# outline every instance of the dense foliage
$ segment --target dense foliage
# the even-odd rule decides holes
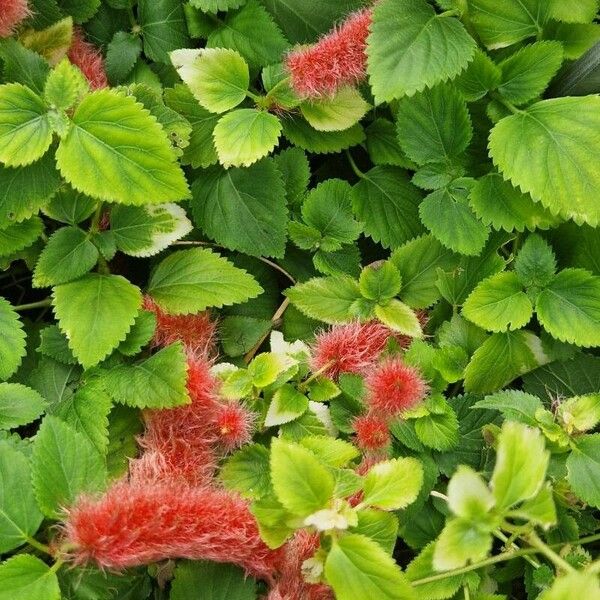
[[[600,598],[600,355],[600,116],[597,0],[204,0],[0,0],[0,553],[0,599],[343,600],[471,600]]]

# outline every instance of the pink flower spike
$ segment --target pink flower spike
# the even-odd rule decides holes
[[[15,31],[18,25],[31,14],[28,5],[27,0],[0,0],[0,38],[10,37]]]
[[[68,52],[68,57],[71,63],[79,68],[88,81],[93,90],[108,87],[108,81],[104,66],[104,60],[99,49],[92,44],[86,41],[83,32],[80,28],[75,28],[72,42]]]
[[[356,433],[356,443],[359,448],[366,452],[377,452],[385,449],[389,446],[391,439],[389,429],[385,420],[374,414],[368,414],[357,417],[354,421],[353,426]]]
[[[385,360],[371,371],[366,378],[366,385],[368,393],[367,402],[370,408],[386,418],[393,418],[399,415],[404,411],[412,408],[425,398],[428,392],[428,386],[417,369],[407,365],[399,358],[393,357]]]
[[[228,451],[236,449],[251,440],[253,426],[255,419],[255,415],[244,407],[235,403],[225,404],[216,409],[215,423],[219,437],[219,441],[223,448]]]
[[[339,27],[334,29],[315,44],[307,47],[301,47],[289,53],[286,59],[286,65],[291,77],[291,86],[299,97],[316,99],[334,95],[342,86],[358,84],[366,76],[366,47],[372,16],[371,9],[365,9],[349,16]]]

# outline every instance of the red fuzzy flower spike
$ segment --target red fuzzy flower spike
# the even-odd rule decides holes
[[[114,485],[99,499],[82,496],[70,510],[65,524],[66,540],[73,545],[72,559],[77,564],[96,563],[99,567],[119,570],[146,564],[169,558],[183,558],[234,563],[244,568],[248,574],[270,580],[280,559],[279,553],[268,548],[261,540],[255,520],[244,500],[229,492],[207,488],[194,488],[169,482],[155,482],[134,484],[121,482]]]
[[[368,392],[367,402],[371,409],[386,418],[393,418],[399,415],[404,411],[412,408],[425,398],[428,392],[428,386],[417,369],[407,365],[399,358],[395,357],[386,359],[374,368],[368,375],[366,379],[366,384]]]
[[[312,369],[316,371],[325,369],[324,374],[332,378],[337,378],[342,373],[366,374],[385,348],[389,338],[394,336],[394,332],[376,320],[365,323],[354,322],[350,324],[335,326],[317,335],[313,348]]]
[[[228,451],[235,449],[251,440],[253,426],[256,415],[237,403],[230,403],[224,404],[216,410],[215,423],[218,432],[220,445]]]
[[[353,426],[356,433],[356,443],[360,449],[366,452],[377,452],[385,449],[389,446],[391,439],[389,429],[385,420],[378,416],[373,414],[367,414],[357,417],[354,421]]]
[[[320,98],[334,95],[337,90],[346,85],[355,85],[366,76],[366,44],[372,17],[371,9],[365,9],[352,15],[340,26],[326,35],[314,45],[294,50],[287,56],[286,64],[291,76],[291,86],[301,98]]]
[[[177,341],[182,341],[187,352],[199,357],[205,357],[212,356],[215,351],[214,347],[215,343],[216,324],[211,318],[208,312],[186,315],[171,315],[163,311],[149,296],[144,297],[143,308],[156,314],[157,325],[153,340],[154,345],[162,347]]]
[[[93,90],[108,87],[108,81],[104,65],[104,61],[100,50],[90,43],[85,40],[84,35],[81,29],[77,28],[74,31],[72,42],[68,52],[68,57],[71,63],[79,68],[88,81]]]
[[[0,0],[0,38],[10,37],[14,32],[16,28],[24,19],[30,15],[30,11],[28,5],[27,0]]]

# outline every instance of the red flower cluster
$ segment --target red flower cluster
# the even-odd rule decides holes
[[[92,89],[99,89],[108,87],[108,81],[104,66],[104,60],[98,48],[86,41],[82,29],[76,28],[73,35],[73,39],[67,55],[71,63],[79,68],[88,81]]]
[[[301,98],[319,98],[333,95],[337,90],[346,85],[355,85],[366,76],[366,47],[372,16],[371,9],[366,9],[352,15],[337,28],[333,30],[316,43],[307,47],[301,47],[291,52],[286,59],[286,65],[291,77],[291,86]]]
[[[0,0],[0,38],[8,37],[13,34],[16,28],[30,13],[27,0]]]
[[[368,452],[375,452],[387,448],[391,440],[390,434],[387,422],[379,416],[372,414],[366,414],[358,417],[354,420],[353,425],[356,435],[356,444],[362,450]]]

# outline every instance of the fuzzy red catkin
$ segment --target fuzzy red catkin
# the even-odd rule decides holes
[[[356,85],[366,76],[366,47],[372,16],[372,9],[365,9],[351,15],[340,25],[311,46],[298,48],[289,53],[286,59],[286,65],[291,77],[291,86],[301,98],[320,98],[334,95],[337,90],[346,85]]]
[[[353,422],[353,427],[356,434],[356,443],[359,448],[365,452],[375,452],[383,450],[387,448],[391,442],[391,438],[387,422],[379,416],[371,414],[358,416]]]
[[[18,25],[31,14],[28,5],[27,0],[0,0],[0,38],[10,37],[15,31]]]
[[[104,60],[99,49],[92,44],[86,41],[83,32],[79,27],[74,30],[72,42],[67,54],[71,63],[79,68],[88,81],[93,90],[108,87],[108,81],[104,65]]]

